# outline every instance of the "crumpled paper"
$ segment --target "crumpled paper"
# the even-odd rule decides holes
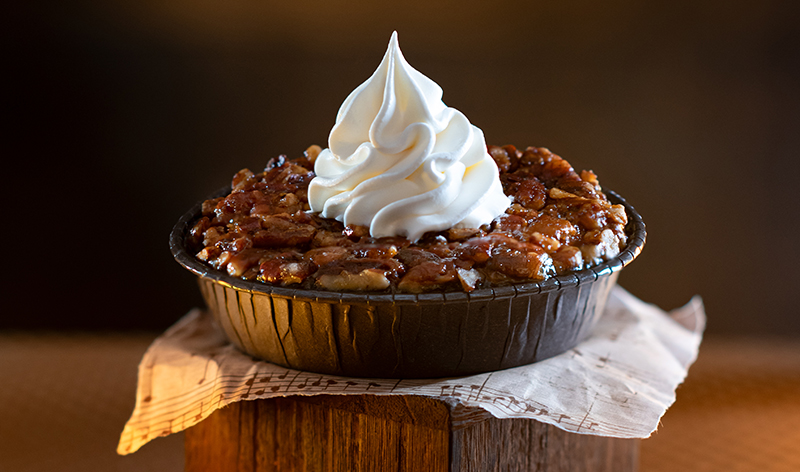
[[[123,455],[134,452],[152,439],[181,431],[201,421],[218,409],[232,402],[293,395],[338,394],[413,395],[434,397],[460,403],[466,408],[483,410],[498,418],[531,418],[571,432],[619,438],[645,438],[655,431],[663,414],[675,400],[675,391],[696,358],[705,322],[704,308],[699,297],[695,297],[685,306],[669,313],[640,300],[616,286],[611,292],[605,311],[591,336],[575,348],[555,357],[530,365],[465,377],[438,379],[364,379],[323,375],[289,369],[253,358],[239,351],[225,339],[215,326],[210,314],[197,309],[191,311],[152,343],[140,364],[135,408],[121,435],[117,452]]]

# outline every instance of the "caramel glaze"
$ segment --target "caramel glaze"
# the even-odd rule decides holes
[[[350,226],[309,213],[307,187],[314,176],[313,165],[320,148],[312,145],[300,158],[289,160],[283,155],[269,161],[264,171],[256,174],[247,169],[240,170],[233,178],[229,196],[204,201],[201,216],[193,225],[186,241],[198,259],[232,276],[284,286],[345,291],[421,292],[462,290],[466,291],[527,281],[540,281],[552,276],[593,266],[617,255],[626,243],[626,214],[622,205],[612,205],[602,192],[596,175],[590,171],[575,172],[567,161],[544,148],[529,147],[523,151],[508,145],[487,147],[498,166],[504,191],[514,201],[506,213],[480,228],[456,228],[445,231],[426,233],[416,244],[402,237],[371,238],[367,227]]]

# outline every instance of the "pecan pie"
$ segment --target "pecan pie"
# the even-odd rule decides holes
[[[283,155],[269,161],[264,171],[256,174],[245,168],[233,177],[230,194],[203,202],[201,219],[192,224],[186,244],[198,259],[232,276],[276,285],[335,291],[370,291],[419,293],[430,291],[467,291],[528,281],[540,281],[552,276],[591,267],[616,256],[625,245],[627,217],[623,205],[612,205],[602,192],[596,175],[590,171],[576,172],[566,160],[544,148],[529,147],[523,151],[507,146],[488,146],[489,153],[498,165],[504,192],[513,202],[506,212],[481,228],[453,228],[446,231],[426,233],[415,243],[402,237],[373,238],[365,226],[345,226],[338,221],[321,217],[309,211],[307,192],[320,146],[312,146],[299,158],[292,160]]]

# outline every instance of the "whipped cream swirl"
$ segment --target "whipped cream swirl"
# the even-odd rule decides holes
[[[477,227],[490,222],[508,208],[510,201],[502,189],[496,165],[488,153],[483,133],[460,112],[443,104],[440,86],[410,66],[402,55],[394,31],[382,62],[370,78],[350,93],[340,108],[329,138],[329,148],[320,152],[315,164],[316,177],[311,181],[308,192],[311,210],[327,218],[334,218],[348,225],[368,226],[372,237],[401,236],[416,242],[425,232],[445,230],[454,227]]]

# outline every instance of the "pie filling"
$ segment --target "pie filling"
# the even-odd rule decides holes
[[[256,174],[245,168],[233,177],[230,195],[205,201],[202,206],[202,216],[192,226],[187,237],[187,246],[198,259],[231,276],[274,285],[323,290],[419,293],[433,291],[464,291],[534,281],[594,266],[614,257],[625,247],[627,217],[623,205],[612,205],[602,192],[596,175],[590,171],[576,172],[566,160],[544,148],[529,147],[523,151],[507,146],[488,146],[488,151],[498,166],[504,193],[511,198],[512,204],[505,213],[479,228],[454,228],[444,231],[425,233],[416,243],[402,237],[372,238],[366,226],[345,226],[337,220],[323,218],[309,211],[307,186],[314,177],[314,162],[321,149],[313,145],[299,158],[291,160],[282,155],[269,161],[264,171]]]

